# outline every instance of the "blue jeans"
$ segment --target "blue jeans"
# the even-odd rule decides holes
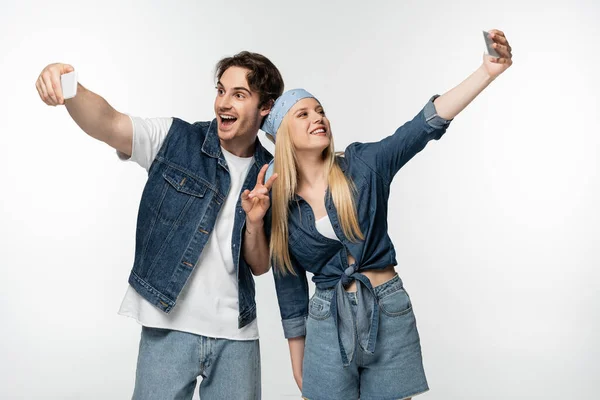
[[[211,338],[173,330],[142,327],[133,400],[192,400],[198,376],[203,378],[198,389],[202,400],[225,399],[248,400],[259,400],[261,396],[261,374],[259,340],[239,341]]]
[[[428,391],[428,386],[423,367],[420,342],[411,302],[398,275],[374,289],[380,309],[377,345],[373,354],[365,352],[355,338],[354,343],[356,347],[355,354],[349,366],[343,367],[338,340],[337,329],[333,320],[330,307],[332,297],[336,294],[333,289],[317,289],[310,301],[303,365],[303,382],[302,393],[305,398],[311,400],[337,400],[341,399],[380,400],[391,400],[404,399]],[[357,293],[346,293],[352,307],[352,315],[355,319],[358,302]]]

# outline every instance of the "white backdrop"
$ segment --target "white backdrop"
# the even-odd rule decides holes
[[[514,51],[514,65],[457,117],[444,138],[431,144],[397,174],[390,202],[390,232],[398,253],[398,269],[414,302],[430,390],[419,399],[598,399],[600,366],[598,282],[600,278],[600,185],[599,181],[598,52],[600,5],[593,1],[374,1],[236,1],[220,2],[182,1],[0,1],[1,96],[0,227],[0,399],[127,399],[132,395],[140,329],[135,321],[117,315],[134,255],[134,233],[138,205],[146,173],[135,164],[119,162],[112,149],[81,132],[63,107],[51,108],[40,102],[34,83],[40,71],[50,62],[68,62],[76,68],[81,82],[123,112],[145,117],[176,116],[191,121],[213,119],[214,65],[220,58],[245,49],[265,54],[281,69],[287,88],[304,87],[321,99],[328,112],[339,151],[351,142],[381,139],[418,112],[432,94],[446,92],[479,67],[484,49],[481,29],[504,29]],[[261,337],[264,400],[298,398],[282,331],[271,272],[257,279],[258,318]]]

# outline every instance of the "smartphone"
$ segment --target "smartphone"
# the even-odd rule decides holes
[[[61,75],[61,86],[64,100],[69,99],[75,97],[77,90],[77,77],[76,71],[75,71]]]
[[[487,50],[488,55],[492,56],[493,57],[501,57],[492,46],[494,42],[490,37],[489,39],[489,32],[483,30],[483,34]]]

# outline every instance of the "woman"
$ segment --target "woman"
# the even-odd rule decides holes
[[[422,363],[420,343],[410,299],[394,269],[396,262],[394,247],[387,233],[387,210],[390,184],[396,172],[431,140],[438,140],[455,117],[486,87],[512,64],[511,48],[501,30],[491,30],[490,36],[501,59],[485,55],[482,65],[462,83],[442,96],[434,96],[414,118],[399,128],[393,135],[374,143],[352,143],[341,156],[335,154],[330,124],[322,106],[314,96],[301,89],[288,91],[276,101],[262,128],[275,143],[274,171],[278,177],[273,186],[272,193],[271,224],[270,248],[278,297],[285,336],[289,341],[294,377],[305,398],[312,400],[327,399],[406,399],[428,390]],[[316,290],[309,302],[306,271],[313,273]]]

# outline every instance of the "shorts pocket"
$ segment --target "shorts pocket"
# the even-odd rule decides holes
[[[379,299],[379,305],[383,313],[391,317],[395,317],[399,316],[404,315],[412,311],[412,306],[409,295],[403,288],[399,288],[391,293],[386,293],[386,295]]]
[[[319,297],[313,295],[309,303],[309,316],[317,320],[324,320],[328,318],[331,314],[330,306],[331,306],[330,301],[325,300]]]

